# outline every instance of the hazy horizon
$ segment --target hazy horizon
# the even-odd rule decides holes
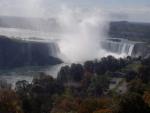
[[[3,16],[11,16],[30,17],[42,17],[47,18],[55,16],[61,10],[63,6],[66,6],[74,10],[78,9],[79,8],[83,10],[98,9],[102,10],[102,11],[110,16],[108,17],[112,19],[110,20],[124,20],[136,22],[150,22],[150,16],[146,15],[150,13],[150,1],[148,0],[131,0],[133,1],[128,0],[124,1],[125,0],[91,0],[93,1],[89,0],[24,0],[0,0],[0,15]]]

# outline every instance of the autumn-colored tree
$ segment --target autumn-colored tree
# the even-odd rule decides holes
[[[100,97],[102,98],[98,99],[98,104],[100,105],[101,109],[106,109],[111,107],[113,102],[112,99],[113,98],[104,97]]]
[[[87,89],[91,82],[91,80],[94,75],[93,74],[89,72],[85,72],[84,75],[84,77],[81,82],[82,89]]]
[[[0,113],[23,113],[21,107],[21,103],[18,97],[14,91],[10,90],[0,90]]]
[[[99,109],[98,101],[96,99],[88,98],[90,99],[85,99],[80,105],[78,111],[78,113],[91,113],[97,110],[98,107]]]
[[[54,107],[51,112],[54,113],[67,113],[70,112],[68,113],[72,112],[70,113],[75,112],[78,110],[80,102],[80,99],[78,99],[70,97],[60,97],[62,98],[58,98],[60,99],[55,101],[57,101],[54,106]]]
[[[146,91],[145,93],[144,91],[144,96],[143,96],[145,103],[147,103],[149,106],[150,108],[150,92]]]
[[[92,113],[112,113],[114,112],[110,109],[101,109],[99,110],[98,110]]]
[[[73,106],[73,102],[72,101],[68,99],[69,100],[66,99],[62,100],[62,101],[59,106],[60,108],[66,110],[64,111],[69,111],[74,109],[75,106]]]

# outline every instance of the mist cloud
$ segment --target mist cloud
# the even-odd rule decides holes
[[[102,40],[103,40],[107,37],[106,32],[107,34],[108,22],[107,15],[102,11],[99,9],[93,9],[86,11],[79,8],[80,9],[72,9],[67,7],[63,7],[56,17],[60,26],[61,26],[62,30],[62,35],[61,39],[58,44],[60,48],[61,54],[62,52],[61,57],[66,62],[80,62],[88,60],[90,60],[102,57],[105,54],[100,44]]]

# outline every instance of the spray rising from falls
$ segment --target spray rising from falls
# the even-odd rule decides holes
[[[61,37],[59,42],[58,43],[60,50],[62,56],[59,56],[62,58],[63,56],[63,60],[67,62],[77,62],[84,61],[96,58],[101,57],[103,54],[100,48],[100,40],[105,37],[105,28],[107,28],[106,16],[102,10],[96,9],[91,8],[91,10],[87,9],[77,8],[69,8],[66,6],[58,6],[57,9],[53,9],[48,5],[48,0],[15,0],[15,2],[12,7],[9,8],[7,14],[10,15],[20,16],[27,17],[38,17],[43,18],[47,20],[49,20],[49,18],[54,17],[54,21],[56,19],[61,30],[60,37]],[[45,25],[49,25],[51,23],[44,24],[44,26],[35,21],[34,22],[29,20],[28,23],[30,23],[32,28],[39,29],[44,29]],[[54,26],[50,25],[50,30],[55,28]],[[54,11],[52,10],[56,10],[56,14],[52,13]],[[8,0],[9,3],[12,3],[11,0]],[[19,5],[14,5],[16,4],[21,4]],[[55,34],[60,34],[56,32]],[[55,30],[58,31],[60,30]]]
[[[105,36],[107,25],[106,19],[103,13],[99,10],[88,11],[78,10],[80,9],[74,10],[76,11],[67,8],[63,8],[63,9],[59,15],[57,16],[58,22],[62,29],[62,35],[61,39],[58,44],[60,48],[61,54],[62,52],[63,57],[66,62],[79,62],[93,59],[102,57],[104,55],[103,52],[104,52],[101,47],[100,43],[101,41]]]
[[[108,24],[109,24],[108,19],[108,17],[106,13],[99,9],[92,9],[73,8],[69,8],[65,6],[61,7],[59,6],[58,5],[56,13],[52,13],[54,9],[50,8],[48,4],[48,0],[15,0],[15,2],[12,7],[4,11],[8,15],[12,15],[22,17],[30,17],[25,19],[25,22],[29,23],[28,24],[24,24],[18,25],[22,28],[30,28],[28,32],[26,30],[22,33],[19,28],[15,30],[19,32],[14,32],[14,28],[12,32],[8,34],[17,34],[16,36],[22,37],[23,35],[21,34],[25,34],[26,37],[33,37],[38,39],[39,38],[47,41],[47,43],[51,39],[56,39],[60,40],[54,43],[59,46],[60,52],[60,58],[64,60],[64,62],[83,62],[87,60],[91,60],[96,58],[100,58],[107,55],[107,54],[111,52],[112,51],[105,50],[102,46],[102,40],[105,40],[107,36]],[[58,49],[54,49],[54,51],[51,51],[53,56]],[[129,51],[130,55],[131,54],[132,48],[130,48]],[[127,47],[123,46],[122,52]],[[6,0],[11,3],[12,3],[12,0]],[[39,30],[35,32],[31,30]],[[6,35],[8,32],[8,30],[6,30]],[[22,4],[20,5],[14,5],[16,4]],[[12,25],[12,26],[16,26],[16,25]],[[55,34],[57,35],[55,38]],[[53,48],[53,46],[51,47],[49,48]],[[26,25],[23,27],[21,26]],[[45,32],[46,29],[46,34]]]

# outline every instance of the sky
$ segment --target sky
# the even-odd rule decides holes
[[[0,0],[0,15],[15,16],[21,16],[26,15],[30,16],[37,15],[42,15],[43,17],[43,14],[47,15],[47,12],[54,14],[55,12],[60,10],[60,6],[65,5],[69,6],[70,7],[78,7],[88,9],[95,8],[99,8],[105,12],[110,14],[112,19],[118,19],[134,21],[150,22],[150,13],[150,0]]]
[[[104,6],[108,6],[112,7],[122,5],[120,6],[135,5],[145,5],[150,4],[150,1],[148,0],[49,0],[49,3],[53,3],[60,4],[65,2],[66,3],[73,4],[77,4],[86,6],[87,5],[88,6],[99,5],[102,6],[100,5]]]

